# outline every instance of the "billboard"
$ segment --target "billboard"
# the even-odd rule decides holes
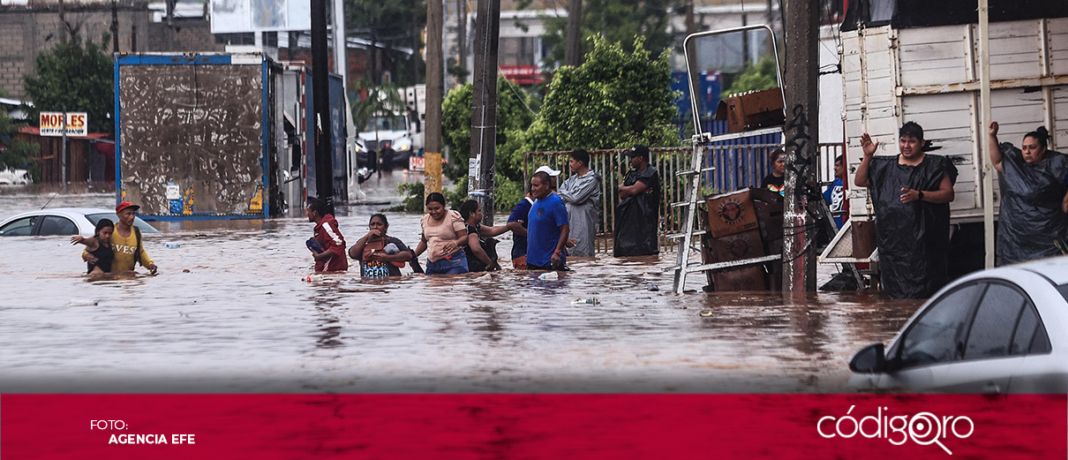
[[[210,0],[211,33],[240,33],[260,31],[291,31],[310,30],[310,0]]]
[[[39,124],[41,136],[64,136],[64,112],[40,112]],[[87,113],[77,112],[68,112],[66,115],[66,122],[65,127],[67,136],[88,136],[87,122],[88,118]]]

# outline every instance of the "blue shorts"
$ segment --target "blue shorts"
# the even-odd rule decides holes
[[[461,274],[468,273],[468,266],[465,252],[461,251],[452,255],[450,259],[442,259],[435,262],[428,261],[427,266],[425,271],[426,275],[457,274]]]

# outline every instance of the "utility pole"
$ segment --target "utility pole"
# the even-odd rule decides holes
[[[791,0],[787,5],[785,38],[786,58],[784,85],[786,108],[786,125],[784,131],[786,142],[787,164],[785,178],[784,228],[790,229],[785,232],[783,251],[783,290],[795,293],[816,291],[815,248],[817,231],[807,213],[808,197],[808,184],[814,184],[818,154],[818,61],[819,0]]]
[[[328,208],[332,208],[334,195],[331,133],[329,73],[330,69],[328,54],[327,29],[327,0],[311,0],[311,32],[313,83],[313,108],[315,116],[315,160],[316,193],[318,198],[326,202]]]
[[[578,67],[581,63],[581,46],[582,32],[581,28],[582,18],[582,0],[570,0],[568,11],[568,21],[566,35],[565,61],[563,65]]]
[[[695,15],[694,7],[695,8],[694,0],[686,0],[686,15],[685,19],[686,35],[688,36],[696,32]]]
[[[344,0],[333,0],[332,33],[334,48],[334,71],[341,76],[343,87],[347,90],[348,81],[347,78],[347,37],[345,25],[344,6]]]
[[[466,69],[467,57],[467,51],[466,47],[467,39],[467,7],[466,0],[457,0],[458,6],[458,40],[459,56],[458,66]],[[467,76],[459,76],[458,83],[462,85],[467,82]]]
[[[986,269],[993,268],[995,263],[995,241],[993,211],[993,174],[994,170],[990,154],[990,143],[984,139],[992,121],[991,108],[990,66],[989,59],[989,17],[988,0],[979,0],[978,4],[979,20],[978,35],[980,85],[980,128],[978,133],[980,152],[980,156],[982,160],[982,196],[984,212],[984,240],[985,256],[984,260]]]
[[[62,189],[64,194],[68,193],[67,155],[67,108],[64,106],[62,118],[62,129],[61,152],[61,173]]]
[[[469,194],[478,202],[483,213],[483,224],[492,226],[494,207],[494,187],[496,126],[498,97],[497,90],[498,49],[500,21],[500,0],[478,0],[473,89],[473,105],[471,127],[471,147],[469,163]]]
[[[427,0],[426,75],[426,122],[424,163],[425,179],[425,195],[442,191],[442,170],[441,113],[443,97],[443,52],[442,48],[443,30],[443,5],[440,0]]]
[[[112,0],[112,20],[110,29],[112,37],[113,51],[115,54],[119,53],[119,28],[117,10],[117,0]]]

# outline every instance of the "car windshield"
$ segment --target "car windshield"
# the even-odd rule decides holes
[[[364,131],[375,131],[376,129],[380,131],[401,130],[406,130],[404,116],[377,116],[371,118],[367,123]]]
[[[102,219],[109,219],[113,222],[117,222],[118,218],[116,213],[99,213],[95,214],[87,214],[86,217],[94,226]],[[140,218],[135,218],[134,226],[140,229],[142,233],[160,233],[159,231]]]

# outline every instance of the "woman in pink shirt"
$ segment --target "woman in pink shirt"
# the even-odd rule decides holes
[[[421,220],[422,236],[414,254],[418,256],[429,249],[426,275],[447,274],[460,274],[468,272],[467,259],[464,250],[468,240],[466,228],[463,220],[458,212],[447,209],[444,196],[437,192],[429,194],[426,200],[427,213]]]

